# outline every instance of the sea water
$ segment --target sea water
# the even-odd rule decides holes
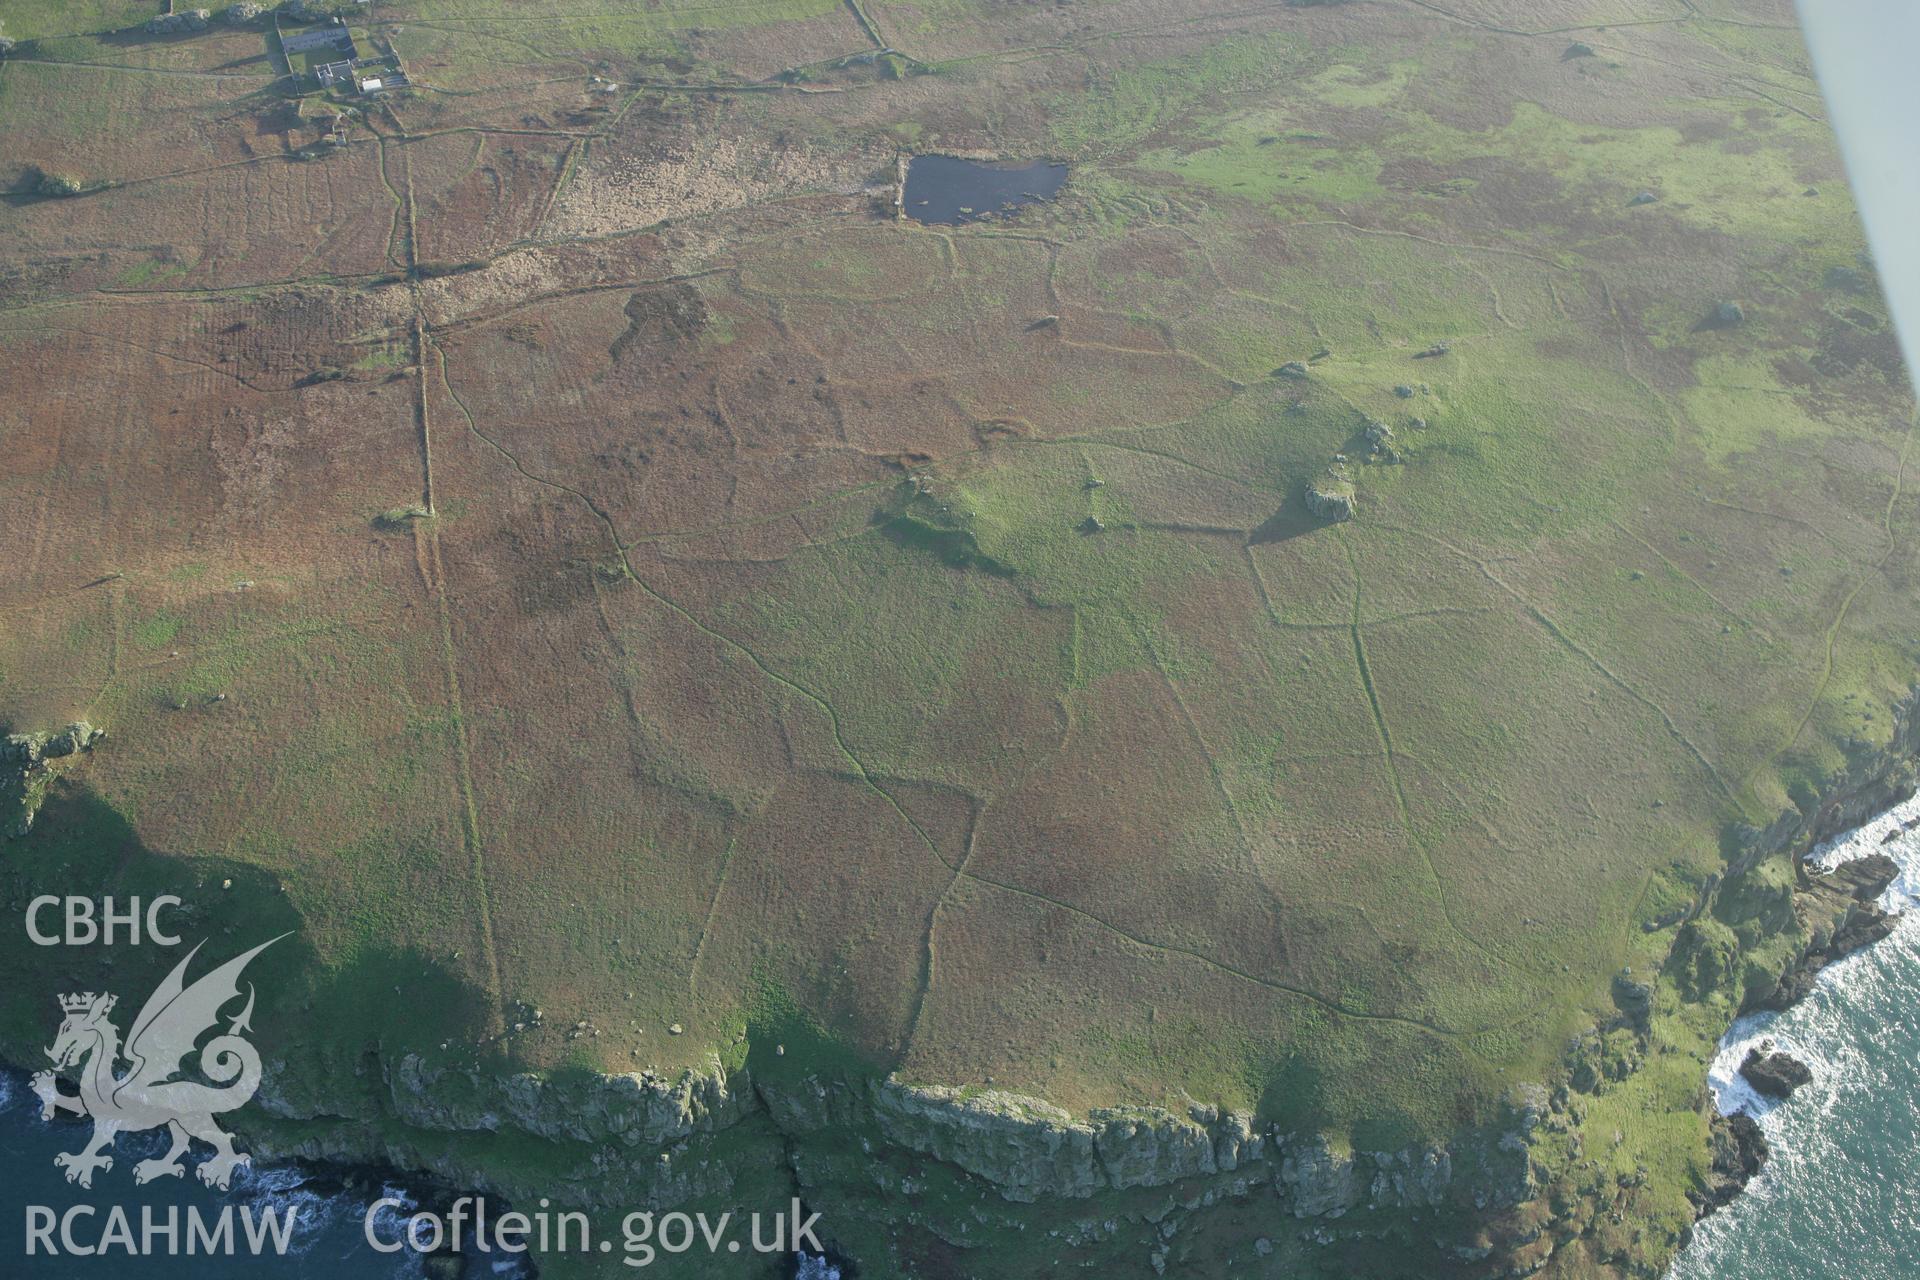
[[[1881,900],[1887,909],[1908,912],[1889,938],[1824,969],[1808,998],[1784,1013],[1753,1014],[1734,1023],[1711,1067],[1710,1082],[1723,1115],[1743,1109],[1756,1117],[1772,1150],[1771,1159],[1738,1200],[1700,1224],[1692,1243],[1673,1266],[1668,1280],[1913,1280],[1920,1275],[1920,1017],[1920,832],[1899,829],[1920,815],[1919,798],[1813,852],[1812,860],[1825,867],[1878,852],[1895,858],[1902,872]],[[1765,1038],[1810,1066],[1815,1080],[1782,1103],[1761,1098],[1737,1074],[1748,1051]]]
[[[46,1123],[22,1073],[0,1070],[0,1276],[8,1280],[315,1280],[425,1280],[423,1259],[410,1249],[386,1255],[369,1246],[363,1229],[368,1205],[379,1199],[398,1200],[403,1209],[380,1208],[375,1227],[381,1241],[403,1240],[407,1216],[416,1205],[409,1190],[364,1176],[349,1179],[294,1163],[264,1162],[237,1171],[232,1188],[224,1194],[205,1188],[192,1177],[192,1168],[207,1151],[198,1147],[188,1156],[188,1174],[135,1187],[131,1172],[134,1162],[161,1154],[167,1144],[160,1134],[122,1136],[115,1145],[113,1168],[97,1173],[91,1191],[68,1184],[53,1163],[54,1154],[78,1150],[90,1134],[90,1122],[61,1117]],[[183,1238],[190,1209],[211,1227],[224,1207],[234,1210],[234,1239],[245,1240],[240,1211],[294,1216],[287,1252],[256,1256],[241,1246],[230,1256],[153,1256],[129,1257],[119,1249],[104,1257],[26,1256],[26,1206],[45,1206],[59,1216],[75,1205],[96,1205],[96,1215],[75,1228],[80,1243],[99,1243],[110,1206],[123,1207],[138,1237],[143,1205],[160,1215],[178,1210]],[[537,1271],[524,1255],[511,1257],[470,1257],[463,1280],[529,1280]],[[800,1280],[842,1280],[843,1266],[821,1256],[791,1255],[786,1270]]]
[[[1894,857],[1902,869],[1881,905],[1906,914],[1889,938],[1824,969],[1808,998],[1785,1013],[1762,1013],[1739,1019],[1724,1039],[1710,1070],[1710,1083],[1722,1113],[1745,1110],[1759,1119],[1773,1156],[1738,1200],[1700,1224],[1668,1280],[1915,1280],[1920,1277],[1920,910],[1920,831],[1900,828],[1920,815],[1918,798],[1815,851],[1812,860],[1825,867],[1878,852]],[[419,1256],[376,1254],[363,1239],[362,1222],[368,1196],[344,1190],[296,1165],[268,1165],[242,1171],[224,1198],[190,1180],[166,1179],[135,1189],[126,1170],[164,1144],[122,1137],[106,1196],[71,1187],[51,1162],[55,1152],[77,1149],[87,1130],[81,1121],[44,1122],[21,1074],[0,1071],[0,1275],[36,1280],[109,1275],[135,1280],[254,1280],[384,1280],[425,1276]],[[60,1209],[82,1202],[157,1207],[198,1205],[204,1215],[226,1205],[300,1210],[288,1256],[269,1258],[27,1259],[23,1207],[33,1203]],[[1737,1074],[1747,1051],[1765,1038],[1809,1065],[1815,1079],[1784,1103],[1759,1097]],[[795,1258],[795,1272],[807,1280],[835,1280],[840,1271],[824,1259]],[[388,1222],[382,1238],[399,1236]]]
[[[115,1145],[113,1168],[96,1173],[91,1191],[69,1184],[53,1163],[55,1153],[78,1150],[90,1134],[90,1122],[63,1117],[51,1123],[40,1120],[40,1105],[18,1072],[0,1072],[0,1276],[39,1280],[110,1276],[118,1280],[237,1280],[241,1278],[412,1280],[426,1275],[416,1254],[379,1255],[366,1244],[362,1227],[367,1198],[342,1189],[338,1181],[292,1164],[263,1163],[236,1171],[232,1188],[223,1195],[197,1183],[190,1168],[184,1178],[162,1178],[136,1188],[130,1172],[135,1161],[160,1154],[167,1144],[161,1134],[122,1136]],[[258,1217],[270,1210],[294,1223],[285,1255],[254,1256],[238,1245],[233,1256],[156,1256],[129,1258],[119,1250],[102,1257],[26,1256],[26,1207],[43,1206],[60,1216],[76,1205],[96,1206],[93,1218],[75,1221],[78,1242],[99,1244],[110,1206],[122,1206],[138,1235],[143,1205],[161,1216],[176,1209],[184,1233],[188,1213],[195,1210],[211,1228],[224,1208],[232,1207],[234,1238],[244,1240],[241,1210]],[[384,1193],[404,1199],[406,1193],[387,1187]],[[399,1235],[390,1222],[386,1239]]]

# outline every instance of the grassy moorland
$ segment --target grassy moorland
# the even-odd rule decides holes
[[[113,5],[21,8],[0,71],[0,455],[0,723],[35,730],[85,715],[113,736],[62,774],[37,832],[4,850],[10,902],[49,884],[184,892],[212,926],[298,925],[273,1026],[290,1076],[318,1097],[371,1054],[494,1070],[661,1070],[765,1056],[770,1026],[809,1064],[1038,1095],[1068,1108],[1203,1101],[1371,1151],[1432,1142],[1492,1117],[1513,1086],[1560,1079],[1571,1038],[1614,1013],[1614,975],[1658,968],[1738,825],[1813,804],[1833,773],[1880,741],[1915,671],[1913,407],[1832,141],[1785,3],[1206,4],[783,3],[632,7],[381,1],[363,19],[421,87],[378,103],[295,101],[258,26],[150,39]],[[1662,992],[1640,1070],[1600,1091],[1585,1122],[1612,1169],[1646,1169],[1647,1254],[1669,1247],[1704,1159],[1698,1061],[1738,990],[1702,1005]],[[1016,220],[944,229],[886,217],[875,200],[901,147],[1067,160],[1069,187]],[[135,965],[33,953],[10,926],[0,950],[36,977],[0,1006],[8,1045],[43,1042],[59,980],[131,983]],[[1303,499],[1337,455],[1349,459],[1357,516],[1329,525]],[[107,189],[49,199],[34,184],[55,171]]]

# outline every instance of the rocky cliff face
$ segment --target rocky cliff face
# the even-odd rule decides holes
[[[393,1116],[412,1127],[445,1131],[517,1131],[541,1139],[657,1148],[736,1123],[755,1102],[749,1089],[725,1071],[716,1055],[671,1082],[650,1072],[611,1075],[585,1074],[559,1079],[524,1073],[501,1076],[475,1070],[430,1065],[417,1055],[408,1054],[387,1071],[386,1102]]]
[[[8,734],[0,743],[0,822],[15,839],[28,835],[58,763],[88,751],[107,734],[85,721],[78,721],[57,732],[45,731]]]
[[[1263,1225],[1266,1267],[1247,1274],[1289,1275],[1301,1252],[1382,1239],[1412,1211],[1429,1221],[1415,1252],[1430,1252],[1434,1276],[1475,1255],[1466,1235],[1478,1210],[1519,1203],[1534,1191],[1525,1133],[1538,1118],[1523,1098],[1510,1108],[1505,1125],[1466,1136],[1454,1146],[1354,1152],[1323,1135],[1280,1133],[1238,1112],[1194,1104],[1182,1114],[1155,1107],[1102,1108],[1077,1117],[1045,1101],[1004,1092],[819,1075],[765,1081],[714,1058],[672,1080],[646,1073],[558,1078],[438,1067],[410,1054],[380,1069],[369,1090],[383,1114],[370,1120],[339,1100],[277,1088],[271,1067],[257,1104],[287,1124],[252,1135],[257,1150],[310,1158],[390,1163],[525,1201],[539,1197],[624,1211],[640,1205],[657,1210],[751,1198],[755,1177],[774,1169],[815,1207],[843,1209],[880,1238],[919,1230],[976,1255],[999,1278],[1046,1273],[1061,1254],[1164,1265],[1175,1232],[1203,1229],[1211,1216],[1244,1217]],[[1022,1252],[989,1247],[1025,1238]]]
[[[1705,1138],[1689,1174],[1666,1188],[1686,1220],[1677,1223],[1646,1164],[1622,1171],[1619,1157],[1598,1157],[1596,1140],[1620,1150],[1625,1134],[1589,1123],[1595,1100],[1644,1076],[1684,1079],[1677,1069],[1645,1072],[1648,1063],[1682,1054],[1699,1060],[1740,1011],[1786,1007],[1806,995],[1823,965],[1888,935],[1893,920],[1874,902],[1898,870],[1889,858],[1868,856],[1826,873],[1805,863],[1817,843],[1861,825],[1915,794],[1920,750],[1920,686],[1894,705],[1892,734],[1884,747],[1860,746],[1805,807],[1785,811],[1767,825],[1738,827],[1725,873],[1708,877],[1692,906],[1647,924],[1650,932],[1674,928],[1672,947],[1658,973],[1615,977],[1612,996],[1618,1013],[1576,1039],[1567,1059],[1565,1083],[1554,1090],[1533,1148],[1541,1194],[1509,1211],[1489,1215],[1490,1274],[1552,1277],[1659,1276],[1690,1235],[1691,1221],[1732,1201],[1769,1156],[1764,1139],[1750,1118],[1719,1116],[1703,1076],[1689,1099],[1649,1085],[1634,1105],[1682,1131],[1691,1119]],[[1652,1034],[1656,1011],[1670,1019],[1663,1037]]]
[[[1818,842],[1860,825],[1913,795],[1920,777],[1920,685],[1892,706],[1892,730],[1887,745],[1858,751],[1844,768],[1830,777],[1810,811],[1787,809],[1763,829],[1745,825],[1738,832],[1739,849],[1727,872],[1729,878],[1743,874],[1768,858],[1789,853],[1797,858]]]
[[[1897,708],[1893,741],[1834,778],[1819,804],[1742,833],[1726,874],[1710,880],[1691,910],[1662,923],[1701,954],[1676,956],[1660,974],[1621,974],[1611,987],[1619,1015],[1580,1039],[1562,1080],[1516,1089],[1498,1121],[1432,1146],[1357,1151],[1333,1135],[1279,1130],[1248,1115],[1208,1106],[1098,1108],[1081,1115],[1014,1093],[800,1069],[752,1070],[714,1055],[679,1076],[500,1073],[410,1056],[364,1060],[351,1081],[304,1065],[271,1064],[255,1108],[269,1118],[248,1134],[258,1152],[387,1163],[510,1197],[618,1211],[772,1203],[792,1192],[828,1214],[830,1236],[884,1275],[900,1265],[902,1242],[941,1255],[945,1274],[1012,1280],[1055,1273],[1060,1261],[1139,1276],[1216,1259],[1189,1274],[1271,1276],[1315,1274],[1458,1276],[1657,1274],[1675,1238],[1633,1231],[1648,1173],[1611,1169],[1589,1176],[1587,1101],[1628,1079],[1660,1049],[1651,1028],[1675,1003],[1789,999],[1820,963],[1885,931],[1871,900],[1885,884],[1885,860],[1868,859],[1834,875],[1777,872],[1813,844],[1911,793],[1920,734],[1912,698]],[[1712,1121],[1700,1205],[1724,1204],[1765,1157],[1741,1125]],[[1754,974],[1755,940],[1796,939],[1771,988]],[[1767,908],[1740,934],[1714,920],[1744,894]]]
[[[870,1104],[882,1132],[897,1145],[949,1162],[982,1179],[1008,1200],[1032,1202],[1046,1196],[1085,1198],[1101,1190],[1164,1186],[1182,1179],[1236,1172],[1264,1161],[1269,1141],[1246,1116],[1195,1105],[1184,1118],[1154,1107],[1094,1109],[1083,1122],[1045,1102],[1008,1093],[906,1085],[889,1079],[871,1087]]]
[[[1725,1117],[1715,1115],[1711,1120],[1709,1174],[1702,1186],[1691,1194],[1699,1213],[1703,1217],[1731,1203],[1758,1173],[1770,1156],[1767,1142],[1756,1121],[1743,1113]]]
[[[1804,930],[1805,942],[1796,959],[1772,986],[1749,986],[1742,1010],[1763,1009],[1784,1010],[1809,994],[1821,970],[1827,965],[1889,936],[1898,918],[1880,908],[1877,901],[1899,873],[1898,865],[1883,855],[1874,855],[1839,866],[1830,873],[1805,872],[1803,887],[1795,898],[1795,913]]]

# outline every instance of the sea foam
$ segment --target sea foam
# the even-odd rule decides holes
[[[1808,863],[1826,869],[1879,852],[1894,859],[1901,871],[1879,900],[1883,909],[1905,913],[1889,938],[1823,968],[1807,998],[1783,1013],[1765,1012],[1739,1018],[1721,1041],[1708,1076],[1720,1113],[1746,1112],[1756,1118],[1773,1151],[1769,1162],[1733,1205],[1698,1224],[1692,1244],[1676,1260],[1668,1280],[1833,1280],[1908,1280],[1918,1273],[1913,1217],[1887,1189],[1913,1176],[1912,1136],[1920,1126],[1911,1011],[1920,982],[1920,827],[1904,828],[1920,817],[1919,797],[1809,851]],[[1746,1054],[1765,1039],[1809,1065],[1814,1079],[1785,1102],[1763,1098],[1739,1076]]]

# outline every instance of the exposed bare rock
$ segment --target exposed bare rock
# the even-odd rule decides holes
[[[1710,1140],[1711,1164],[1706,1186],[1688,1193],[1695,1206],[1697,1217],[1703,1218],[1732,1202],[1765,1164],[1770,1155],[1769,1146],[1756,1121],[1743,1113],[1724,1118],[1716,1114],[1710,1117]]]
[[[1750,993],[1747,1008],[1785,1009],[1807,996],[1819,973],[1829,964],[1890,935],[1899,917],[1882,909],[1876,901],[1899,873],[1898,864],[1884,854],[1875,854],[1845,863],[1827,873],[1809,873],[1806,886],[1797,897],[1795,909],[1811,930],[1808,945],[1799,962],[1789,968],[1772,992]]]
[[[1356,492],[1350,474],[1344,466],[1336,464],[1306,486],[1305,500],[1310,512],[1322,520],[1341,522],[1352,519],[1356,509]]]
[[[210,10],[205,9],[175,10],[155,17],[145,23],[145,30],[151,34],[170,34],[193,33],[206,30],[211,20]]]
[[[0,812],[11,815],[6,820],[9,834],[18,839],[28,835],[54,775],[54,762],[88,752],[106,733],[85,721],[75,721],[59,732],[12,733],[0,741]]]
[[[1774,1051],[1770,1041],[1750,1051],[1740,1068],[1740,1073],[1755,1090],[1767,1097],[1785,1099],[1813,1080],[1811,1069],[1785,1052]]]

